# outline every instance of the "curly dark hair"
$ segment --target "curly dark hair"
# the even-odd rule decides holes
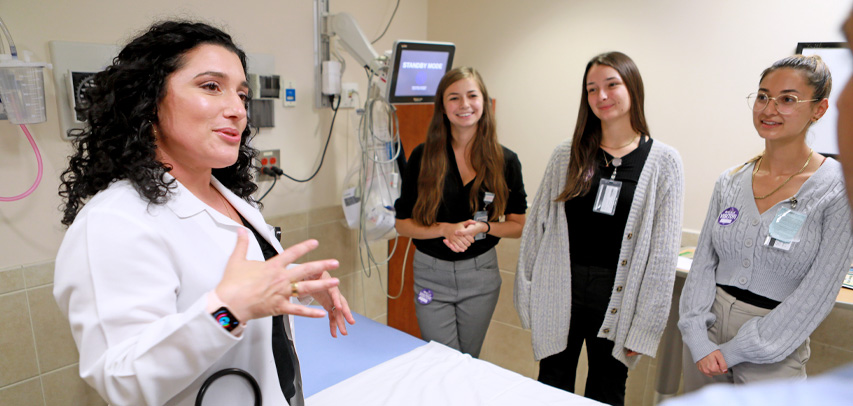
[[[184,64],[184,54],[203,44],[219,45],[237,54],[246,73],[246,54],[237,47],[229,35],[218,29],[204,23],[185,21],[167,21],[157,23],[128,43],[106,69],[94,76],[94,85],[84,94],[86,107],[77,109],[84,116],[87,124],[84,129],[69,130],[69,135],[75,138],[73,155],[69,157],[69,167],[62,173],[59,194],[64,202],[62,224],[70,226],[87,199],[106,188],[115,181],[126,179],[132,183],[142,198],[153,204],[164,204],[168,199],[175,180],[165,181],[163,175],[172,168],[157,160],[155,139],[151,127],[158,122],[158,106],[165,96],[167,78]],[[257,188],[252,176],[253,160],[258,152],[247,144],[252,136],[252,126],[248,123],[242,135],[237,162],[227,168],[213,169],[213,175],[235,194],[248,201]]]

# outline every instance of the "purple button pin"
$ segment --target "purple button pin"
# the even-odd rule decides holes
[[[729,207],[722,211],[717,220],[719,224],[723,226],[727,226],[733,223],[738,219],[739,213],[738,209],[734,207]]]
[[[430,303],[433,299],[433,291],[429,289],[422,289],[418,294],[417,301],[421,304],[425,305]]]

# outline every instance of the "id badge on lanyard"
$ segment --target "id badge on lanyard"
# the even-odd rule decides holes
[[[799,235],[807,217],[805,213],[795,210],[797,205],[797,200],[795,196],[790,199],[791,204],[791,208],[781,207],[777,210],[776,214],[769,227],[768,234],[763,245],[776,249],[789,251],[794,243],[800,240]]]
[[[614,167],[613,173],[611,175],[610,179],[601,178],[593,208],[593,212],[609,215],[614,215],[619,196],[621,190],[622,182],[615,180],[617,170],[621,163],[621,158],[614,158],[611,162]]]
[[[474,213],[473,220],[480,222],[488,222],[488,213],[486,207],[493,202],[495,196],[494,193],[489,192],[485,192],[484,201],[484,210],[481,210]],[[479,233],[474,236],[475,241],[478,240],[482,240],[486,238],[486,233]]]
[[[593,211],[601,214],[614,215],[616,206],[621,188],[623,182],[607,179],[601,179],[593,208]]]

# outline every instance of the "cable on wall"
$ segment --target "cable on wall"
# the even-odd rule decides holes
[[[336,118],[341,101],[341,97],[339,95],[338,101],[333,110],[334,112],[328,136],[322,154],[320,162],[317,168],[311,176],[305,179],[297,179],[287,174],[282,171],[281,175],[295,182],[304,183],[309,181],[313,179],[319,172],[323,165],[327,150],[332,134]],[[330,96],[330,98],[334,98],[334,96]]]
[[[381,34],[375,40],[371,42],[371,44],[375,44],[377,42],[385,35],[391,24],[395,16],[397,11],[400,4],[400,0],[397,0],[396,5],[388,22],[385,28]]]

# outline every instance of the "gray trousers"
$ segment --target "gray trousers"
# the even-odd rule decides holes
[[[731,383],[740,384],[773,379],[796,378],[805,379],[806,375],[805,365],[810,355],[809,338],[783,361],[770,364],[760,364],[745,362],[728,368],[728,373],[712,377],[708,377],[700,372],[694,362],[688,347],[684,345],[683,362],[684,393],[691,392],[711,383]],[[716,298],[711,310],[716,317],[716,321],[708,332],[711,341],[718,344],[730,341],[737,333],[741,326],[754,317],[761,317],[767,314],[770,310],[748,304],[738,300],[717,286]]]
[[[439,260],[416,250],[413,260],[416,313],[423,340],[438,342],[475,357],[479,356],[491,318],[496,306],[500,291],[501,279],[498,266],[496,252],[494,248],[479,256],[468,260],[452,261]],[[418,302],[419,292],[427,288],[433,292],[432,301],[426,304]]]

